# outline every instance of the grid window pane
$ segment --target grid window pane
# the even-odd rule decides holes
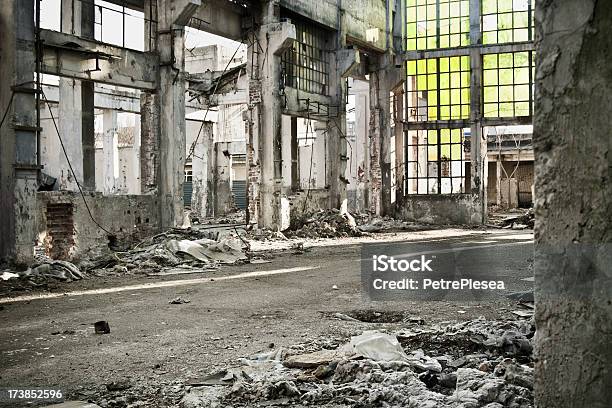
[[[470,44],[469,31],[469,0],[429,0],[425,1],[407,1],[407,50],[419,50],[465,46]]]
[[[533,12],[534,8],[535,0],[482,0],[481,7],[481,19],[483,44],[507,43],[512,42],[523,42],[533,40],[534,14]]]
[[[281,63],[286,86],[292,87],[307,92],[326,95],[329,93],[329,64],[330,55],[328,48],[327,39],[331,37],[326,31],[308,22],[300,20],[291,20],[296,28],[296,40],[291,48],[282,54],[281,59]]]
[[[432,130],[412,130],[407,132],[406,180],[405,191],[409,194],[440,194],[465,193],[464,129],[459,128],[451,129],[447,128]]]
[[[469,118],[470,88],[469,56],[457,56],[407,62],[408,88],[408,94],[409,121],[455,120]]]
[[[515,53],[493,54],[483,56],[483,117],[499,118],[508,117],[531,116],[533,111],[533,77],[534,73],[533,52],[519,52]]]

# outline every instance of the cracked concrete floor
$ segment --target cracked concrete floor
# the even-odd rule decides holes
[[[516,309],[516,304],[502,296],[476,302],[437,301],[433,302],[370,302],[362,295],[360,276],[360,241],[388,242],[405,240],[428,241],[432,248],[450,243],[466,246],[485,245],[481,251],[489,252],[510,275],[516,274],[516,284],[527,290],[533,283],[519,279],[530,274],[529,267],[532,257],[532,237],[530,231],[514,232],[503,230],[439,230],[416,233],[379,234],[375,238],[322,241],[300,256],[287,251],[278,253],[270,263],[227,266],[214,272],[166,277],[127,277],[97,278],[71,283],[52,293],[28,294],[14,298],[0,298],[0,386],[38,387],[56,385],[72,396],[76,392],[99,389],[109,382],[128,378],[134,382],[162,383],[197,378],[218,368],[237,364],[237,359],[273,347],[286,346],[319,338],[343,339],[367,329],[401,327],[401,323],[357,323],[333,319],[328,312],[349,312],[353,310],[401,311],[427,322],[450,320],[468,320],[483,316],[490,319],[512,318],[511,311]],[[112,333],[104,335],[94,335],[92,324],[99,320],[108,320]],[[190,300],[187,304],[169,304],[169,300],[179,297]],[[258,244],[264,251],[268,244]]]

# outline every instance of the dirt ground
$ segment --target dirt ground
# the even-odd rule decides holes
[[[530,275],[532,235],[530,231],[478,230],[447,229],[443,230],[388,234],[376,234],[372,237],[337,240],[306,241],[304,253],[295,253],[288,243],[253,242],[253,249],[272,257],[271,262],[223,267],[216,271],[159,277],[135,276],[93,278],[56,286],[49,291],[20,293],[0,298],[0,386],[60,387],[71,399],[87,400],[112,406],[138,406],[138,402],[158,397],[158,406],[167,406],[174,396],[161,395],[174,387],[178,395],[184,384],[223,367],[238,365],[239,358],[283,346],[323,339],[340,344],[351,336],[373,328],[399,329],[409,320],[428,322],[472,319],[483,316],[489,319],[511,319],[517,303],[501,296],[471,302],[435,301],[372,302],[362,293],[360,273],[361,243],[372,242],[383,245],[387,242],[414,240],[435,246],[451,243],[467,246],[481,246],[493,257],[504,259],[502,266],[510,276],[517,275],[516,284],[528,290],[532,283],[518,277]],[[125,401],[106,396],[107,384],[122,381],[141,386],[140,391]],[[93,323],[100,320],[108,320],[111,330],[110,334],[94,334]],[[376,321],[372,323],[339,320],[333,316],[337,312]],[[184,304],[169,304],[177,296],[190,301]]]

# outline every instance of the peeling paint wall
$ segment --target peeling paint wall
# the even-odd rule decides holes
[[[612,137],[610,127],[612,100],[612,25],[612,7],[607,0],[548,0],[536,2],[537,55],[534,133],[535,171],[536,251],[535,264],[536,328],[535,398],[539,408],[592,408],[609,406],[612,386],[612,278],[610,274],[612,231]]]

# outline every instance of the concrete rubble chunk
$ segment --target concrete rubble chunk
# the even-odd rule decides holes
[[[326,365],[333,361],[337,361],[345,355],[337,350],[322,350],[317,352],[288,356],[282,363],[287,367],[292,368],[316,368],[322,365]]]

